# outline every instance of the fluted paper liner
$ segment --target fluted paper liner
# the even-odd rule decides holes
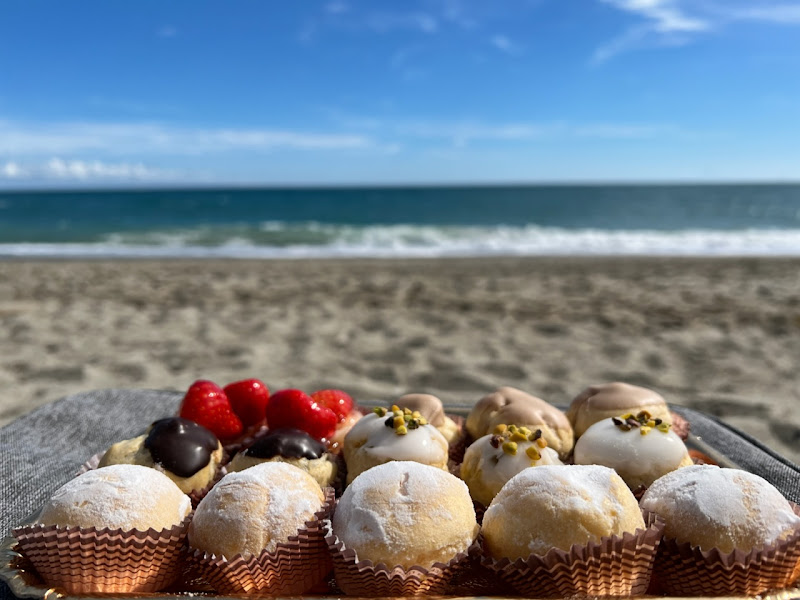
[[[665,522],[654,513],[642,510],[646,528],[618,536],[607,536],[582,546],[574,545],[569,552],[555,548],[543,555],[531,555],[526,559],[519,558],[513,562],[506,558],[498,560],[485,554],[480,563],[494,572],[520,594],[530,597],[565,597],[575,595],[606,596],[630,596],[643,595],[647,590]]]
[[[30,561],[42,579],[50,586],[75,594],[93,594],[146,593],[159,591],[169,586],[181,575],[184,564],[183,551],[190,516],[178,525],[159,531],[152,529],[146,531],[69,527],[35,524],[16,528],[12,533],[17,540],[20,553]]]
[[[256,596],[286,596],[303,594],[326,579],[332,568],[331,561],[325,541],[326,529],[325,524],[329,522],[335,501],[333,488],[326,488],[324,503],[313,520],[307,521],[304,528],[299,529],[296,536],[290,536],[287,542],[279,543],[275,552],[264,551],[259,555],[246,558],[239,554],[230,559],[190,549],[189,564],[220,594],[246,594]]]
[[[416,565],[406,569],[402,566],[388,566],[382,563],[375,564],[369,560],[359,560],[355,550],[346,548],[344,543],[333,533],[330,523],[328,523],[326,541],[333,563],[334,574],[337,587],[347,595],[366,597],[403,597],[437,595],[449,593],[449,584],[460,575],[464,575],[473,565],[472,557],[476,556],[479,551],[479,545],[474,543],[466,552],[460,553],[446,563],[435,563],[429,568]]]
[[[193,490],[187,494],[191,501],[194,510],[199,503],[207,494],[221,479],[227,472],[223,465],[228,462],[226,452],[223,450],[223,455],[214,478],[205,488],[198,490]],[[102,452],[94,455],[81,465],[80,469],[76,472],[76,477],[88,471],[97,469],[104,453]]]
[[[673,539],[663,539],[655,564],[655,573],[663,590],[670,595],[690,596],[753,596],[769,590],[775,590],[789,587],[800,575],[800,526],[787,538],[767,546],[747,552],[736,550],[726,553],[716,548],[706,551],[687,543],[678,543]],[[795,514],[800,515],[800,506],[790,503]]]

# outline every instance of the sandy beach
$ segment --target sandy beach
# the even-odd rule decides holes
[[[66,394],[100,388],[158,388],[182,390],[199,377],[223,383],[246,377],[261,377],[272,389],[341,387],[363,402],[388,400],[411,390],[437,394],[446,402],[471,403],[501,384],[516,386],[557,404],[566,404],[588,384],[618,380],[658,389],[671,403],[689,406],[723,418],[798,463],[800,456],[800,259],[500,258],[495,259],[267,261],[0,261],[0,385],[0,425]]]

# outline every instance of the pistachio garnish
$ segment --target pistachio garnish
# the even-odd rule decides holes
[[[489,440],[490,445],[494,448],[501,448],[505,454],[516,455],[519,448],[520,443],[530,442],[533,444],[525,450],[526,454],[534,460],[539,460],[541,457],[540,449],[547,447],[547,442],[542,436],[541,430],[532,431],[527,427],[521,427],[512,424],[510,425],[500,424],[495,427],[494,433]]]
[[[388,427],[393,428],[397,435],[406,435],[409,430],[413,430],[427,424],[427,420],[417,411],[412,411],[407,408],[400,409],[397,405],[392,405],[391,409],[387,411],[385,408],[375,408],[374,411],[379,417],[389,416],[383,423]]]
[[[638,429],[641,435],[646,435],[654,428],[663,433],[669,432],[670,425],[664,422],[659,418],[654,419],[648,411],[642,410],[634,416],[630,413],[625,414],[618,417],[612,417],[612,422],[616,427],[622,431],[629,431],[632,429]]]

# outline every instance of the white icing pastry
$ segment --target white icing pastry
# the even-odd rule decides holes
[[[624,479],[632,490],[640,486],[648,486],[657,479],[667,473],[692,464],[687,448],[679,436],[670,430],[662,431],[656,427],[648,428],[633,427],[626,431],[614,424],[613,420],[608,418],[591,425],[577,441],[574,451],[574,463],[585,465],[596,464],[613,468]]]
[[[473,499],[487,506],[507,481],[523,470],[532,466],[551,465],[558,465],[562,464],[556,451],[549,447],[539,448],[535,442],[525,441],[517,441],[517,452],[513,455],[504,451],[501,445],[494,447],[491,442],[494,435],[482,436],[467,448],[461,468],[461,476],[467,484]],[[526,454],[526,450],[534,445],[540,456],[539,460],[534,460]]]
[[[352,428],[346,436],[343,452],[348,469],[348,483],[360,473],[368,468],[394,460],[401,461],[411,461],[446,469],[448,457],[448,442],[436,428],[429,424],[423,425],[415,429],[409,429],[405,435],[399,435],[393,427],[387,426],[385,422],[389,415],[380,417],[373,412],[362,417]]]

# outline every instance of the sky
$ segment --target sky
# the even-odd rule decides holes
[[[119,1],[5,0],[0,8],[0,188],[34,187],[489,183],[620,181],[800,181],[800,0],[337,0]]]

